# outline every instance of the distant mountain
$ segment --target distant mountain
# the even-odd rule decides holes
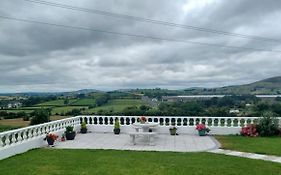
[[[169,95],[215,95],[213,94],[220,95],[229,95],[227,94],[234,95],[232,94],[239,95],[247,94],[256,95],[274,95],[281,94],[281,76],[277,76],[279,77],[274,77],[255,82],[249,84],[228,86],[215,88],[194,87],[185,89],[177,90],[159,89],[161,88],[149,89],[120,89],[111,92],[125,92],[137,94],[148,94],[164,96]],[[13,93],[0,93],[0,96],[52,96],[50,95],[59,96],[73,96],[81,94],[88,94],[100,92],[101,93],[106,91],[102,91],[94,89],[81,89],[81,90],[66,92],[35,92]]]
[[[61,96],[61,95],[65,96],[69,96],[82,94],[86,94],[98,92],[102,92],[102,91],[94,89],[83,89],[81,90],[65,92],[30,92],[14,93],[0,93],[0,96]]]
[[[216,88],[202,89],[196,89],[193,91],[191,91],[191,93],[202,94],[238,94],[236,95],[243,94],[262,95],[264,94],[271,95],[281,94],[281,76],[277,76],[279,77],[274,77],[262,80],[248,84],[242,85],[229,86]]]

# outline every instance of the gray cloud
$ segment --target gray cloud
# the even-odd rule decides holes
[[[211,87],[246,83],[268,77],[280,75],[281,58],[280,53],[213,47],[189,44],[113,35],[89,31],[75,30],[43,25],[4,20],[0,18],[0,92],[39,91],[60,91],[87,88],[105,89],[161,87],[174,89],[198,86]],[[281,25],[277,19],[281,19],[281,2],[273,0],[250,0],[246,1],[238,0],[231,1],[215,0],[180,0],[176,1],[164,0],[145,0],[141,1],[121,0],[107,0],[103,1],[95,0],[72,1],[64,0],[59,2],[61,3],[93,9],[97,9],[147,18],[232,32],[260,36],[280,40],[281,36],[280,31]],[[175,39],[244,47],[261,48],[272,50],[281,50],[281,44],[277,42],[261,41],[232,37],[141,22],[115,18],[35,4],[21,0],[2,0],[0,4],[0,15],[31,19],[45,22],[92,28],[123,33],[135,34]]]

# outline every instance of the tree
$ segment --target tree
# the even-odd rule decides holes
[[[67,97],[64,101],[64,105],[68,105],[69,103],[69,99]]]
[[[32,117],[30,124],[30,125],[34,125],[43,123],[48,122],[50,121],[50,117],[51,111],[50,109],[46,109],[40,108],[42,109],[37,109],[31,113],[31,117]]]
[[[278,133],[278,121],[275,114],[271,112],[266,112],[264,113],[263,113],[262,117],[259,122],[257,126],[258,133],[262,136],[270,136],[277,135]]]

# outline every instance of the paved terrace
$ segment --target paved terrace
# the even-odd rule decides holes
[[[172,136],[167,134],[158,134],[155,139],[155,145],[153,146],[149,145],[146,136],[139,136],[136,140],[136,145],[131,144],[129,135],[127,134],[114,135],[113,133],[88,133],[86,134],[76,134],[75,140],[60,142],[56,142],[55,148],[81,149],[104,149],[127,150],[155,151],[163,151],[186,152],[193,152],[213,150],[219,148],[218,142],[214,138],[210,136],[206,136],[202,137],[196,135],[190,134],[181,134],[176,136]]]

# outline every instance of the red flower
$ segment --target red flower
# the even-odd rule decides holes
[[[146,117],[142,116],[140,118],[140,122],[143,123],[145,123],[147,121]]]
[[[48,133],[45,138],[44,140],[46,140],[48,138],[53,140],[53,141],[57,140],[58,136],[56,134],[52,133]]]
[[[256,128],[256,125],[252,124],[248,124],[247,126],[242,128],[240,132],[241,135],[243,136],[247,136],[254,137],[258,136],[258,132]]]
[[[206,126],[203,124],[197,124],[196,126],[196,130],[201,131],[202,130],[206,130]]]

